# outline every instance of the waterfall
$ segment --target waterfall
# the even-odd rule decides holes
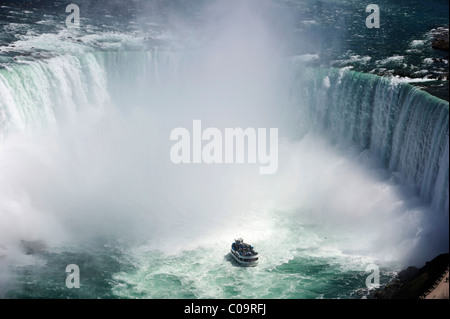
[[[435,209],[449,211],[449,103],[395,78],[382,77],[348,70],[326,69],[307,70],[301,69],[293,76],[291,93],[294,105],[304,106],[305,112],[309,117],[311,129],[323,132],[334,142],[349,141],[369,151],[380,160],[385,168],[393,172],[398,172],[403,183],[416,189],[419,196],[432,204]]]
[[[14,64],[0,70],[0,139],[12,132],[32,132],[35,128],[57,126],[58,122],[75,117],[79,111],[91,109],[100,109],[112,105],[126,105],[130,101],[147,100],[155,92],[161,89],[160,84],[173,81],[181,74],[179,57],[187,55],[154,50],[156,51],[107,52],[91,52],[78,55],[63,55],[44,60],[37,60]]]
[[[297,69],[289,84],[296,111],[309,118],[308,129],[322,131],[333,141],[349,141],[369,151],[382,161],[384,167],[393,172],[398,172],[403,183],[416,189],[420,197],[432,203],[432,207],[442,210],[449,210],[449,136],[449,104],[411,85],[393,79],[346,70],[330,69],[306,69],[302,66]],[[154,51],[143,52],[92,52],[77,56],[66,55],[9,66],[0,70],[0,137],[4,137],[10,131],[30,131],[39,126],[57,126],[60,121],[73,117],[82,110],[106,107],[113,101],[115,105],[126,105],[131,99],[136,103],[148,103],[158,91],[164,90],[164,83],[170,84],[170,89],[183,84],[182,77],[186,72],[185,67],[194,55]]]

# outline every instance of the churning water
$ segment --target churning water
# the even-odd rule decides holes
[[[80,29],[66,30],[64,23],[66,14],[62,3],[34,8],[15,8],[13,2],[1,5],[0,80],[0,295],[9,298],[363,298],[366,294],[366,266],[375,263],[380,267],[381,284],[387,283],[401,267],[420,264],[440,253],[448,251],[448,112],[448,103],[404,82],[401,78],[380,76],[332,66],[344,64],[350,54],[347,50],[312,45],[312,34],[328,39],[327,28],[337,21],[336,34],[355,41],[353,37],[342,30],[360,3],[303,1],[190,1],[190,5],[170,1],[163,5],[155,1],[134,3],[125,8],[114,0],[103,6],[82,0]],[[170,161],[170,131],[177,127],[190,127],[197,118],[206,127],[275,127],[279,129],[279,166],[275,175],[260,175],[255,164],[175,164]],[[239,237],[254,245],[260,256],[259,266],[251,268],[240,268],[228,255],[232,240]],[[79,265],[81,289],[67,289],[65,267],[70,264]],[[21,241],[45,241],[46,249],[26,255]],[[361,53],[362,72],[371,59],[380,63],[383,50]],[[446,21],[431,8],[422,14]],[[373,38],[361,33],[360,40],[352,50]],[[426,36],[420,23],[414,30],[413,36]],[[401,19],[394,4],[388,2],[392,14]],[[419,40],[405,39],[404,48]],[[335,17],[341,9],[343,20]],[[439,72],[437,65],[429,72]]]

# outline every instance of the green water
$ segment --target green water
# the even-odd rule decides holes
[[[238,1],[215,8],[216,1],[133,1],[128,7],[121,2],[79,1],[83,16],[83,28],[71,34],[64,28],[65,1],[41,1],[31,9],[28,2],[2,1],[0,12],[0,298],[235,298],[270,299],[363,298],[368,295],[366,266],[374,263],[380,268],[380,285],[388,283],[399,270],[412,264],[418,266],[448,248],[448,204],[448,103],[384,75],[429,81],[436,95],[448,99],[448,80],[437,80],[449,72],[444,53],[430,49],[431,29],[448,25],[448,1],[380,1],[382,29],[365,29],[365,1],[268,1],[261,7],[250,1],[247,7]],[[170,130],[198,118],[213,126],[280,127],[279,172],[274,176],[259,177],[253,167],[176,166],[168,161]],[[259,252],[260,261],[257,267],[243,268],[229,256],[231,242],[241,236]],[[80,270],[80,288],[67,288],[65,266],[76,263]],[[27,256],[20,245],[22,240],[45,240],[46,250]],[[288,62],[292,77],[289,83],[282,82],[284,71],[273,69]],[[222,11],[237,19],[222,21]],[[311,59],[310,63],[291,63],[303,59]],[[348,66],[359,72],[345,72]]]
[[[162,251],[152,249],[145,245],[134,247],[111,240],[100,239],[85,246],[63,247],[28,257],[34,261],[29,265],[15,268],[12,282],[5,298],[152,298],[156,299],[167,298],[185,299],[198,298],[297,298],[301,299],[330,298],[364,298],[368,292],[365,281],[369,273],[364,269],[373,259],[364,256],[343,253],[336,248],[337,238],[317,238],[317,227],[300,227],[300,235],[295,235],[294,230],[280,230],[287,236],[294,236],[291,240],[274,236],[275,243],[256,242],[260,257],[260,264],[255,267],[240,267],[229,254],[228,247],[207,243],[192,250],[168,254]],[[80,288],[67,289],[65,269],[68,263],[77,264],[80,269]],[[380,284],[386,284],[394,275],[397,268],[390,265],[382,265],[380,269]]]

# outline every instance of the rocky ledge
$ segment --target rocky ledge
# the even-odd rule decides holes
[[[410,267],[398,273],[397,277],[383,287],[372,292],[368,298],[379,299],[420,299],[425,297],[429,291],[431,291],[438,281],[446,271],[449,265],[449,254],[447,253],[438,256],[431,261],[426,263],[422,268]]]
[[[449,30],[448,28],[440,27],[442,28],[433,29],[432,32],[433,39],[432,44],[432,48],[439,50],[445,51],[449,51]]]

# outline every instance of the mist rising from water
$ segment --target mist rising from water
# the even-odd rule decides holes
[[[435,222],[427,205],[401,185],[365,153],[351,147],[331,145],[324,137],[308,132],[296,141],[291,125],[286,89],[282,85],[283,74],[280,65],[285,40],[268,21],[272,6],[267,3],[256,8],[255,3],[225,2],[220,1],[203,9],[205,19],[198,37],[199,49],[140,55],[151,67],[142,67],[151,74],[137,74],[139,91],[133,91],[133,85],[119,80],[135,75],[128,69],[134,57],[115,60],[114,68],[95,73],[109,98],[101,99],[102,105],[77,104],[77,95],[73,96],[73,110],[60,118],[55,110],[57,126],[37,129],[31,134],[13,133],[0,142],[0,248],[11,263],[20,253],[20,240],[44,240],[51,246],[108,236],[115,238],[137,238],[169,252],[190,249],[216,241],[228,241],[238,236],[248,236],[260,242],[274,237],[284,229],[271,228],[273,216],[307,225],[319,225],[330,237],[337,238],[340,250],[374,256],[380,260],[394,260],[400,262],[420,262],[445,248],[440,241],[448,230],[439,220]],[[279,171],[274,176],[258,175],[258,165],[175,165],[170,160],[170,131],[177,127],[190,128],[194,119],[201,119],[204,125],[221,129],[228,127],[278,127],[280,131]],[[93,68],[106,68],[108,57],[97,57],[89,62]],[[61,83],[63,93],[76,89],[75,81]],[[50,59],[47,64],[58,74],[65,67]],[[185,27],[185,21],[173,19],[172,24]],[[55,102],[58,108],[64,109],[68,104]],[[299,119],[307,121],[307,114],[303,118],[299,104]]]

